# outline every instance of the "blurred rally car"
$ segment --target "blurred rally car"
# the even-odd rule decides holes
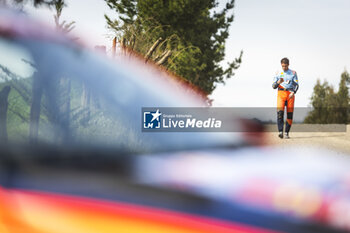
[[[2,10],[0,17],[0,232],[75,232],[301,232],[342,232],[350,230],[350,161],[347,155],[311,148],[292,148],[284,149],[247,145],[264,140],[263,135],[251,137],[245,132],[227,133],[182,132],[147,133],[141,131],[141,107],[204,107],[205,103],[199,94],[188,85],[173,78],[164,72],[145,65],[139,60],[123,56],[114,61],[93,53],[60,34],[50,30],[25,16]],[[241,128],[248,126],[237,117],[231,120]]]

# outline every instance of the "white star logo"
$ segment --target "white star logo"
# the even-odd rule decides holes
[[[157,120],[158,122],[159,120],[159,116],[163,115],[161,114],[163,113],[159,113],[159,109],[157,109],[156,113],[151,113],[153,117],[151,121],[152,123],[156,118]]]

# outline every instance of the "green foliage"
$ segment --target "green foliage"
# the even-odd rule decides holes
[[[233,15],[231,12],[234,7],[234,0],[230,0],[220,12],[214,11],[218,6],[218,2],[214,0],[175,0],[171,1],[163,0],[105,0],[109,7],[115,10],[118,15],[118,19],[114,20],[105,15],[108,26],[115,31],[118,38],[122,45],[143,55],[150,55],[150,59],[162,65],[171,71],[183,77],[209,94],[214,90],[217,83],[224,83],[225,79],[234,75],[234,71],[238,68],[241,62],[242,54],[232,62],[228,64],[228,68],[224,69],[221,64],[225,56],[225,42],[229,35],[228,31],[230,26],[233,21]],[[152,52],[150,49],[160,38],[161,42]]]
[[[62,12],[63,9],[66,5],[63,0],[56,0],[53,4],[53,5],[55,9],[56,13],[54,16],[55,24],[56,24],[56,28],[64,33],[68,33],[72,31],[75,27],[75,21],[67,22],[65,20],[62,22],[60,22],[60,19]]]
[[[349,91],[347,86],[350,82],[350,77],[348,72],[344,71],[341,76],[338,92],[335,92],[332,86],[329,85],[327,81],[321,84],[320,80],[317,80],[311,100],[311,104],[313,109],[304,120],[305,123],[312,123],[325,124],[334,123],[347,124],[350,120],[350,102]]]
[[[84,106],[82,102],[84,83],[77,81],[70,81],[70,89],[66,88],[67,82],[62,82],[62,79],[58,78],[55,80],[51,80],[54,90],[48,91],[46,85],[45,90],[40,102],[40,106],[38,136],[38,141],[47,143],[60,144],[63,140],[59,134],[65,127],[62,123],[62,119],[67,113],[69,118],[69,144],[76,140],[80,143],[92,143],[110,146],[116,146],[136,152],[141,148],[146,149],[152,145],[140,140],[136,130],[129,127],[125,124],[126,120],[121,117],[120,114],[114,114],[110,112],[111,107],[95,94],[91,96],[91,102],[88,106]],[[10,142],[21,143],[27,143],[31,142],[30,127],[32,123],[30,118],[31,106],[33,99],[32,91],[33,85],[33,77],[24,78],[11,71],[6,67],[0,64],[0,91],[6,86],[10,86],[11,90],[8,97],[8,109],[6,122],[8,138]],[[53,98],[54,102],[47,101],[50,94]],[[64,108],[68,100],[70,109]],[[59,108],[53,109],[52,104],[57,105]],[[90,117],[86,118],[88,112]]]

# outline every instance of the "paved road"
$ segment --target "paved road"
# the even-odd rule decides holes
[[[300,145],[306,146],[311,145],[323,148],[327,148],[335,151],[348,153],[350,156],[350,132],[308,132],[290,132],[290,139],[281,139],[277,136],[277,132],[267,132],[267,143],[271,145],[279,146],[284,147]]]

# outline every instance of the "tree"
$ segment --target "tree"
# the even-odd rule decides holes
[[[7,116],[8,102],[8,98],[11,88],[10,86],[6,86],[1,90],[0,91],[0,140],[2,143],[6,143],[8,139],[7,136]]]
[[[114,20],[105,15],[109,27],[115,31],[120,42],[123,47],[130,49],[145,56],[147,60],[152,60],[158,64],[179,75],[209,94],[214,90],[217,83],[224,83],[226,78],[231,78],[234,74],[234,70],[238,69],[241,62],[242,54],[232,62],[228,64],[228,68],[224,69],[221,64],[225,56],[225,42],[229,35],[228,31],[234,17],[231,12],[234,7],[234,0],[230,0],[220,12],[215,11],[219,3],[215,0],[175,0],[171,1],[163,0],[105,0],[109,7],[118,13],[118,19]]]
[[[341,76],[341,80],[339,84],[339,89],[337,95],[337,99],[339,111],[339,123],[340,123],[346,124],[350,119],[349,120],[350,113],[349,115],[349,110],[350,104],[349,106],[350,101],[349,92],[347,85],[349,85],[350,81],[350,76],[348,72],[346,71],[344,71]]]
[[[53,5],[55,9],[56,13],[54,16],[55,23],[56,27],[56,29],[66,34],[72,31],[75,27],[75,21],[67,22],[65,20],[61,22],[60,23],[60,19],[62,12],[63,8],[66,6],[65,2],[62,0],[55,0],[54,4]]]
[[[338,92],[335,92],[332,86],[330,86],[326,80],[322,85],[320,81],[321,80],[317,80],[311,100],[311,104],[313,109],[304,120],[305,123],[310,123],[327,124],[332,123],[347,124],[349,121],[350,100],[348,86],[350,82],[350,77],[348,72],[344,71],[341,76]]]
[[[47,113],[48,118],[51,122],[62,126],[65,134],[62,138],[68,139],[68,131],[70,116],[70,98],[71,84],[70,79],[64,77],[60,77],[60,83],[56,84],[59,89],[59,94],[57,94],[59,102],[58,104],[60,109],[60,112],[56,108],[57,103],[52,100],[50,104],[47,104],[48,114]],[[43,79],[43,73],[39,74],[36,72],[33,76],[32,94],[32,98],[30,112],[30,122],[29,137],[32,143],[36,143],[38,135],[39,127],[39,123],[41,108],[42,97],[44,92]],[[56,26],[56,30],[58,30],[66,34],[74,29],[74,21],[68,23],[65,21],[60,21],[61,14],[65,4],[63,0],[55,0],[54,5],[55,11],[54,18]],[[52,92],[55,90],[53,87],[51,91]],[[59,116],[57,116],[57,112],[59,112]],[[53,94],[51,92],[47,95]]]

